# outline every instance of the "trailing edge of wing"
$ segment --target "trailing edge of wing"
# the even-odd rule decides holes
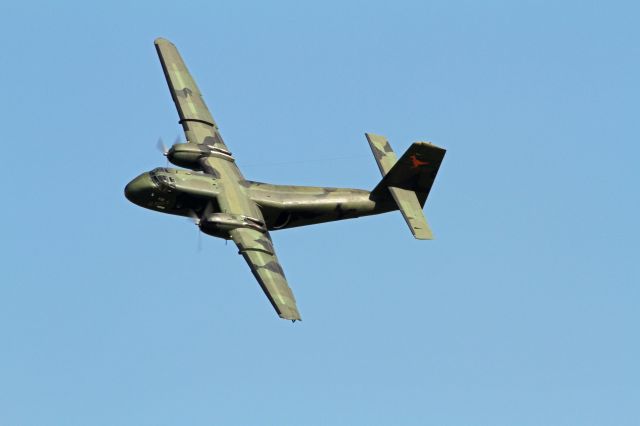
[[[291,320],[301,320],[296,304],[295,298],[287,283],[286,278],[276,256],[270,237],[267,233],[248,228],[237,228],[230,231],[231,237],[236,244],[240,253],[248,264],[253,274],[272,305],[281,318]]]

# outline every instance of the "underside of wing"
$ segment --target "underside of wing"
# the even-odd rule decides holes
[[[296,302],[293,294],[287,283],[286,278],[276,256],[270,237],[268,233],[248,228],[237,228],[230,231],[230,235],[244,258],[268,299],[281,318],[295,321],[301,318],[296,306]]]
[[[200,91],[177,49],[170,41],[159,37],[155,42],[156,49],[174,102],[180,118],[180,122],[183,127],[188,142],[208,145],[222,150],[228,151],[221,137],[216,124],[204,101]]]

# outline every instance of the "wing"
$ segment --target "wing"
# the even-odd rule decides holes
[[[231,236],[238,248],[267,297],[278,314],[281,318],[295,321],[301,318],[296,306],[296,302],[293,294],[287,283],[285,276],[276,256],[270,237],[268,233],[248,228],[237,228],[230,231]]]
[[[202,97],[197,85],[189,72],[176,47],[166,39],[158,38],[155,42],[156,49],[175,105],[188,142],[199,144],[205,144],[228,152],[217,126]]]

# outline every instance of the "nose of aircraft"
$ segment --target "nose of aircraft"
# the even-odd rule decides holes
[[[148,173],[144,173],[134,179],[126,185],[124,192],[127,199],[135,204],[140,204],[147,195],[149,191],[153,186],[153,184],[150,178]]]

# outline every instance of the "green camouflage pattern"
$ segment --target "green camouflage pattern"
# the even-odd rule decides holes
[[[295,321],[301,319],[295,299],[276,254],[269,231],[353,218],[400,210],[416,239],[432,239],[432,234],[422,211],[436,175],[445,154],[445,150],[424,142],[414,143],[399,161],[385,137],[371,134],[366,136],[383,177],[379,184],[371,191],[357,189],[279,185],[250,181],[244,178],[226,145],[200,91],[175,46],[167,40],[159,38],[154,43],[186,137],[186,143],[175,143],[165,154],[171,163],[182,168],[157,168],[132,180],[125,188],[125,196],[133,203],[151,210],[192,218],[203,233],[233,241],[276,312],[281,318]]]
[[[397,161],[397,157],[395,153],[392,149],[386,137],[369,133],[365,133],[365,137],[366,137],[381,173],[383,177],[390,171]]]

